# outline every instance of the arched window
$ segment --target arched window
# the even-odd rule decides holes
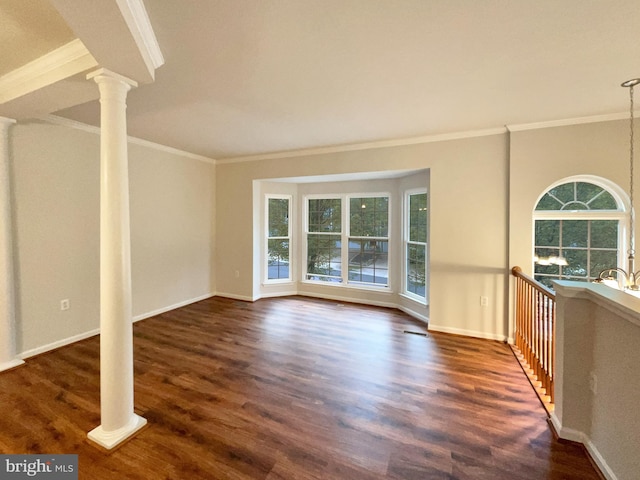
[[[621,265],[620,251],[624,249],[624,234],[627,222],[628,200],[626,194],[617,186],[605,180],[594,177],[581,176],[562,180],[547,190],[540,198],[533,213],[534,227],[534,275],[537,280],[551,288],[551,281],[561,279],[579,281],[593,281],[603,269]]]

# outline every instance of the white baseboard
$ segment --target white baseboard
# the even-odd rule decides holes
[[[413,310],[405,306],[399,305],[395,307],[413,317],[418,320],[426,323],[427,325],[429,322],[429,318],[426,316],[416,312]]]
[[[229,298],[232,299],[244,301],[253,302],[259,299],[261,297],[255,297],[240,295],[222,292],[218,292],[214,295],[217,297]]]
[[[295,291],[277,292],[264,292],[259,296],[255,299],[257,300],[261,298],[272,298],[290,296],[294,296],[299,295],[298,291],[296,289]]]
[[[600,471],[607,480],[618,480],[618,478],[613,471],[609,466],[601,454],[589,438],[585,445],[591,457],[598,467]]]
[[[14,359],[4,362],[5,363],[0,363],[0,372],[1,372],[12,369],[24,364],[25,363],[22,359],[18,358],[14,358]]]
[[[584,433],[574,429],[563,427],[554,412],[552,413],[550,419],[559,438],[583,444],[591,457],[598,467],[603,476],[608,480],[618,480],[618,478],[609,466],[604,458],[588,436]]]
[[[19,358],[24,359],[37,355],[74,343],[99,334],[99,329],[95,329],[79,334],[45,345],[29,350],[22,352],[19,356]]]
[[[318,294],[311,292],[298,292],[296,295],[307,297],[316,298],[326,299],[348,303],[353,303],[369,305],[384,307],[389,308],[398,308],[398,306],[394,303],[378,301],[374,301],[367,299],[361,299],[349,297],[346,297],[335,295]]]
[[[586,444],[588,439],[586,435],[582,432],[571,428],[563,427],[554,412],[551,414],[550,419],[554,427],[559,438],[587,445]]]
[[[63,339],[32,349],[25,351],[18,355],[21,360],[50,351],[88,338],[100,334],[100,329],[98,328]],[[213,294],[208,294],[188,300],[151,312],[136,316],[133,319],[133,323],[189,304],[209,298],[213,296]]]
[[[184,306],[203,300],[213,297],[216,293],[210,293],[204,295],[187,300],[156,310],[135,316],[133,318],[133,322],[135,322],[149,318]]]
[[[429,330],[432,331],[453,334],[484,339],[501,341],[504,342],[508,338],[504,335],[490,333],[450,327],[435,325],[430,322],[429,325]]]

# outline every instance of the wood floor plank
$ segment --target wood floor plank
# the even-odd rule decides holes
[[[150,426],[114,452],[104,453],[86,442],[86,433],[100,423],[99,386],[99,338],[94,337],[28,360],[25,366],[0,374],[0,410],[11,413],[0,415],[0,450],[4,453],[78,453],[80,478],[94,480],[127,479],[348,480],[413,479],[482,480],[599,479],[582,448],[555,441],[546,422],[546,414],[506,344],[431,332],[428,336],[406,334],[404,330],[426,333],[425,326],[396,310],[293,297],[247,302],[221,298],[208,299],[134,324],[135,411],[146,418]]]

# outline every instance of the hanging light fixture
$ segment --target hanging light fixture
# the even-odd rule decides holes
[[[635,237],[634,233],[635,229],[634,192],[634,87],[640,83],[640,78],[636,78],[622,83],[621,86],[629,88],[630,96],[630,185],[629,193],[630,204],[630,221],[628,255],[628,271],[618,267],[606,269],[600,272],[599,278],[594,281],[597,283],[603,283],[612,287],[636,291],[640,291],[640,271],[635,271]]]

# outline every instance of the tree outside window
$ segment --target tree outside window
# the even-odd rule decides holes
[[[349,274],[348,279],[350,283],[374,284],[387,286],[389,282],[388,267],[388,259],[389,199],[388,195],[377,197],[351,197],[349,204],[349,237],[348,241],[349,249]]]
[[[407,194],[406,229],[405,254],[405,293],[419,298],[425,301],[426,297],[427,271],[426,265],[427,245],[428,232],[427,228],[428,224],[427,192],[425,192]]]
[[[319,198],[317,199],[308,199],[307,208],[308,212],[307,225],[307,240],[306,279],[311,280],[333,282],[342,282],[342,240],[341,236],[342,228],[342,202],[340,198]]]
[[[291,238],[290,215],[291,199],[288,197],[267,197],[267,281],[284,280],[291,280],[290,257]]]
[[[541,197],[534,211],[534,278],[552,289],[552,280],[594,281],[601,271],[619,264],[618,254],[625,214],[623,208],[613,195],[602,186],[582,181],[574,181],[561,184],[550,189]]]

